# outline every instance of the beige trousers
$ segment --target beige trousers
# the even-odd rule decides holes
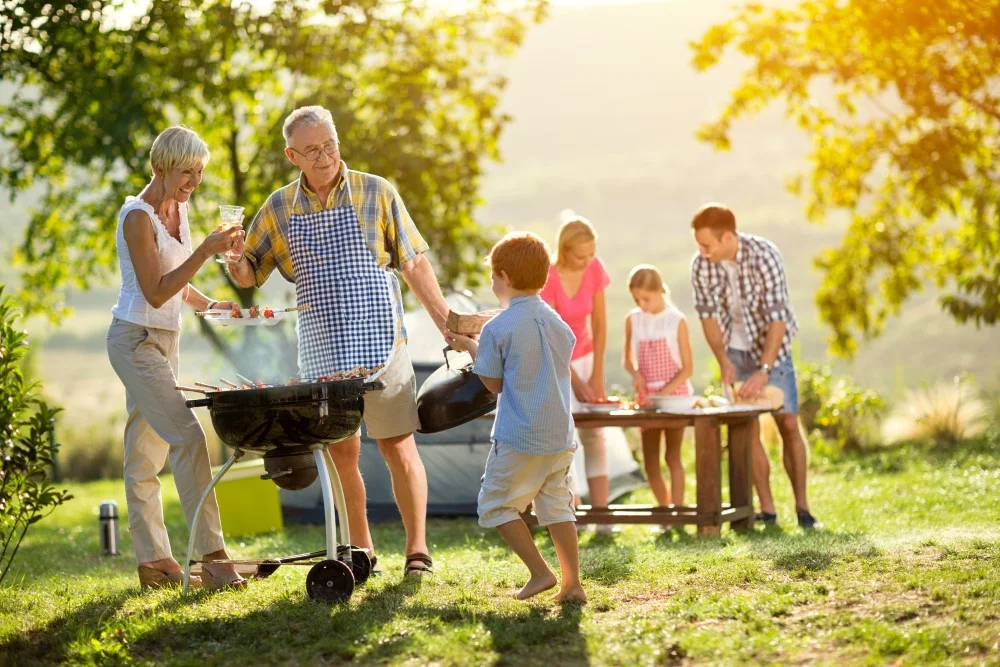
[[[126,409],[128,414],[124,437],[124,470],[129,526],[137,562],[144,563],[171,557],[171,549],[164,522],[158,474],[162,471],[168,456],[182,508],[189,528],[201,496],[211,482],[212,472],[204,431],[191,409],[186,407],[184,394],[174,389],[179,365],[179,332],[147,327],[114,318],[108,332],[107,345],[111,365],[126,388]],[[201,555],[223,549],[224,545],[217,503],[213,492],[205,501],[200,518],[195,553]]]

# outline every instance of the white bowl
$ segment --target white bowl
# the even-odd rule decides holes
[[[692,409],[696,398],[695,396],[651,396],[650,400],[655,407],[659,410],[668,412],[673,411],[684,411]]]

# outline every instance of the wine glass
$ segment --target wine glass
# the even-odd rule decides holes
[[[225,231],[234,227],[242,227],[243,215],[244,207],[233,205],[219,205],[220,225]],[[225,264],[225,263],[238,260],[241,257],[232,250],[229,250],[220,257],[216,259],[217,262]]]

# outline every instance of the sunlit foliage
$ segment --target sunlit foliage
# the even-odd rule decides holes
[[[777,101],[812,138],[811,175],[794,177],[789,188],[808,193],[808,218],[820,221],[839,208],[851,215],[842,244],[815,258],[824,280],[816,298],[822,319],[832,328],[831,346],[842,355],[857,351],[857,337],[870,338],[881,333],[887,316],[896,313],[907,298],[933,280],[942,289],[941,307],[959,321],[994,326],[1000,317],[1000,177],[996,159],[1000,146],[1000,0],[807,0],[788,8],[769,8],[747,2],[727,23],[711,27],[694,46],[694,66],[701,71],[712,68],[731,50],[751,61],[721,116],[701,130],[700,137],[722,149],[728,148],[733,124]]]

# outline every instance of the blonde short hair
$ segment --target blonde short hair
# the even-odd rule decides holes
[[[153,142],[150,153],[150,164],[154,171],[158,168],[162,168],[165,172],[169,172],[178,167],[183,167],[206,164],[210,156],[208,145],[191,129],[182,125],[177,125],[169,128],[160,133]]]
[[[567,251],[578,244],[597,240],[597,234],[589,220],[568,210],[562,213],[563,223],[559,229],[558,236],[556,254],[554,263],[558,266],[562,265]]]
[[[647,264],[641,264],[634,267],[630,272],[628,279],[628,287],[630,291],[635,290],[641,290],[655,292],[661,292],[669,296],[669,291],[666,287],[659,272],[654,266]]]
[[[537,235],[527,232],[512,232],[500,239],[492,248],[488,260],[493,272],[498,275],[502,270],[506,272],[511,281],[511,286],[517,290],[541,290],[545,285],[548,277],[550,250],[546,243]]]
[[[286,146],[290,145],[289,140],[294,131],[300,127],[321,125],[328,124],[332,130],[334,143],[340,144],[335,124],[331,112],[322,106],[313,105],[297,108],[287,116],[284,122],[282,131],[286,142]]]

